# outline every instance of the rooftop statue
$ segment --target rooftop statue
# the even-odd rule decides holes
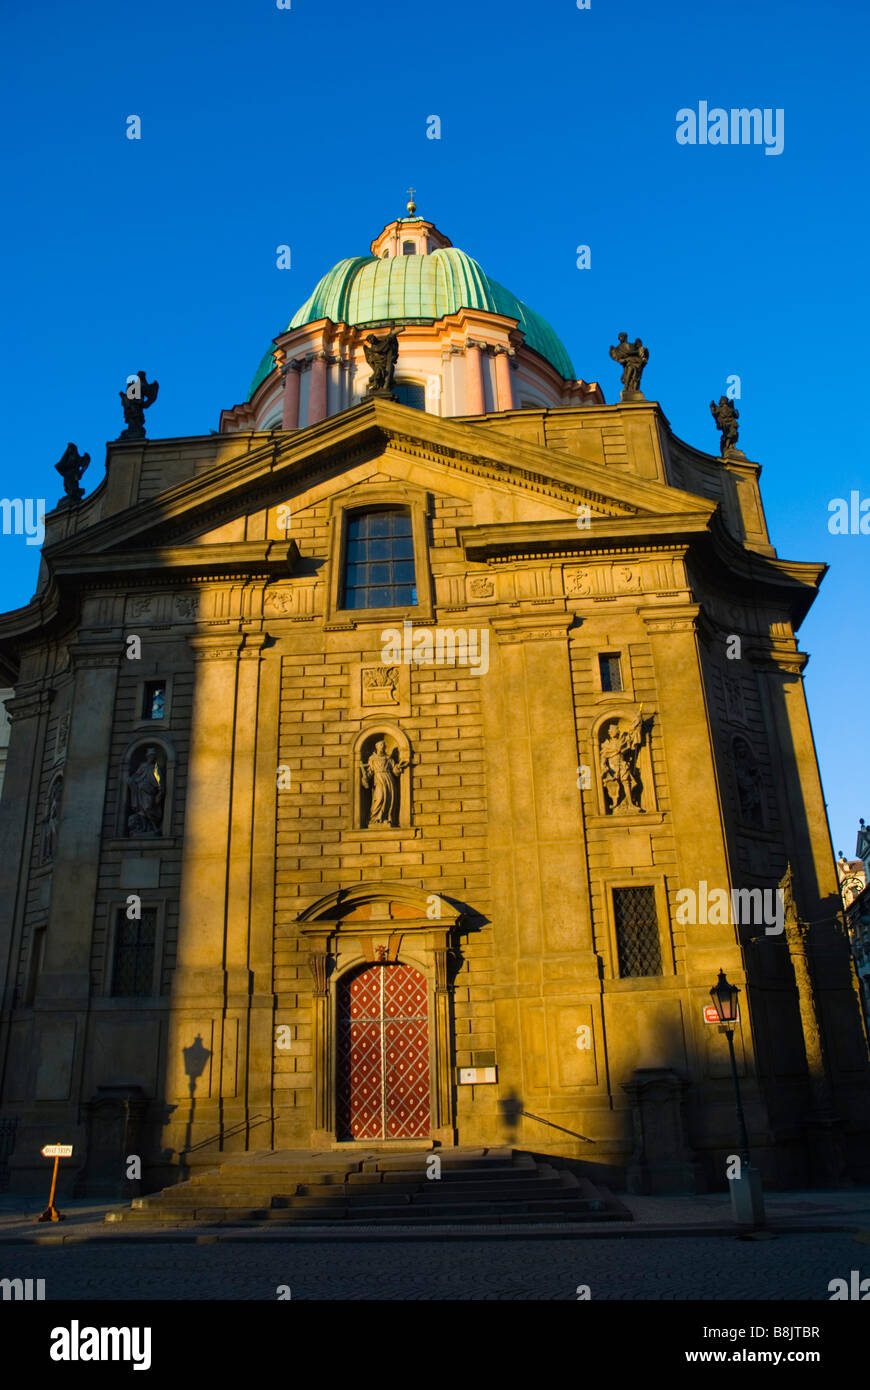
[[[722,394],[717,405],[714,401],[710,401],[710,410],[716,423],[717,429],[721,432],[720,449],[720,456],[724,459],[727,455],[737,452],[736,447],[738,436],[738,423],[739,413],[731,399]]]
[[[367,388],[368,394],[391,394],[398,353],[398,333],[393,327],[388,334],[380,338],[370,333],[366,338],[363,346],[366,360],[371,368],[371,375]]]
[[[126,427],[119,437],[119,440],[137,440],[146,438],[144,424],[144,411],[153,404],[157,397],[159,386],[159,382],[147,383],[145,371],[140,371],[128,383],[126,391],[119,392],[123,410]]]
[[[649,359],[649,351],[638,337],[633,344],[629,343],[627,334],[623,332],[618,335],[618,345],[610,347],[609,352],[611,358],[621,364],[623,368],[621,381],[623,389],[622,394],[624,400],[634,395],[640,395],[640,381],[642,373]]]
[[[79,480],[90,463],[90,456],[87,452],[80,456],[76,446],[69,442],[64,454],[55,467],[63,479],[65,496],[58,502],[58,507],[66,507],[76,505],[84,496],[84,491],[79,485]]]

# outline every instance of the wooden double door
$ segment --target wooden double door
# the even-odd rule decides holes
[[[338,982],[337,1003],[337,1123],[339,1140],[359,1140],[428,1138],[430,1134],[430,1061],[428,987],[424,975],[406,964],[385,962],[368,966]]]

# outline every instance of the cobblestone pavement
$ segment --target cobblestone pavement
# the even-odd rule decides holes
[[[470,1240],[260,1242],[192,1245],[140,1243],[37,1246],[4,1244],[0,1249],[0,1277],[44,1278],[46,1300],[113,1299],[276,1300],[278,1285],[289,1286],[292,1300],[577,1300],[578,1285],[589,1285],[591,1300],[683,1300],[688,1299],[829,1300],[828,1282],[858,1269],[861,1278],[870,1277],[870,1244],[851,1233],[788,1232],[769,1240],[739,1240],[732,1237],[684,1237]]]

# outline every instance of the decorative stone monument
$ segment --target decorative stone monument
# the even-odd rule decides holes
[[[720,445],[720,457],[725,458],[730,457],[745,458],[745,454],[736,448],[739,430],[738,424],[739,414],[732,400],[723,394],[717,403],[711,400],[710,405],[711,413],[721,434]]]
[[[90,463],[90,454],[79,455],[76,445],[70,442],[60,460],[54,466],[63,479],[65,496],[57,504],[57,508],[72,507],[84,498],[84,491],[79,485],[79,480]]]
[[[394,327],[388,334],[379,338],[373,334],[368,334],[363,346],[365,358],[371,369],[371,375],[367,388],[367,395],[390,399],[395,399],[393,385],[398,352],[398,335]]]
[[[144,424],[145,420],[144,412],[158,398],[159,382],[148,383],[145,372],[140,370],[136,375],[136,379],[129,382],[126,391],[119,392],[123,410],[126,427],[119,436],[120,441],[144,440],[146,437]]]
[[[649,351],[638,337],[633,344],[628,342],[628,335],[623,332],[618,335],[618,344],[609,348],[610,357],[623,367],[621,380],[622,384],[621,401],[642,401],[646,399],[640,390],[640,382],[643,371],[649,359]]]

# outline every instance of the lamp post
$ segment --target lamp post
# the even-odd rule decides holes
[[[741,1142],[740,1171],[737,1177],[728,1177],[734,1218],[738,1225],[756,1227],[764,1225],[764,1210],[759,1171],[751,1166],[748,1135],[740,1090],[733,1037],[734,1028],[739,1018],[738,1007],[739,988],[728,983],[724,971],[720,967],[718,980],[710,992],[720,1023],[720,1031],[726,1035],[728,1041]]]

